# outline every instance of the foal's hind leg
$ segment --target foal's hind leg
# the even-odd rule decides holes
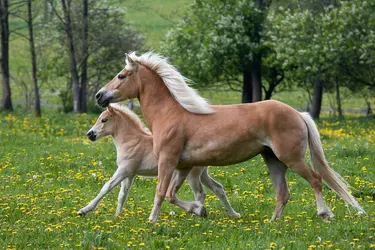
[[[177,198],[176,195],[179,189],[188,175],[191,169],[177,169],[176,168],[174,177],[170,183],[169,187],[168,188],[166,196],[169,202],[178,206],[185,210],[186,212],[190,212],[200,216],[205,217],[207,216],[206,210],[202,203],[198,201],[184,201]]]
[[[226,209],[230,217],[235,218],[240,218],[240,214],[235,211],[231,206],[231,205],[228,200],[222,185],[214,180],[208,173],[208,168],[205,168],[202,173],[200,178],[202,183],[207,187],[219,198]]]
[[[271,176],[272,182],[276,191],[276,206],[272,217],[271,222],[277,219],[281,218],[284,208],[288,201],[289,197],[289,191],[286,178],[286,172],[287,168],[285,164],[278,160],[271,150],[263,152],[262,155],[266,163],[269,170]]]
[[[195,200],[199,202],[203,205],[206,197],[206,193],[203,187],[200,179],[201,177],[202,172],[204,171],[202,167],[197,167],[193,168],[187,178],[187,180],[190,186],[194,193],[195,199]]]
[[[308,167],[304,161],[305,160],[298,160],[296,161],[288,162],[287,165],[290,168],[295,172],[307,180],[312,187],[314,191],[316,199],[317,209],[318,216],[319,216],[324,219],[334,218],[334,214],[331,211],[326,205],[323,198],[322,193],[322,179],[319,174],[318,174]]]

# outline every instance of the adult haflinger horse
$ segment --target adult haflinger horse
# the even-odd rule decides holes
[[[112,103],[134,98],[138,98],[147,125],[152,130],[154,146],[153,151],[158,160],[158,183],[153,207],[150,217],[151,222],[156,222],[159,213],[161,204],[165,197],[170,198],[174,196],[189,172],[192,166],[212,165],[217,166],[227,165],[241,162],[261,154],[267,164],[276,192],[276,206],[272,219],[280,218],[285,205],[289,197],[289,192],[285,175],[288,167],[305,179],[312,187],[315,193],[318,215],[324,218],[330,218],[334,216],[323,200],[322,191],[322,179],[346,202],[363,214],[364,211],[349,191],[347,186],[340,176],[331,169],[326,162],[318,130],[314,122],[307,113],[300,113],[286,104],[276,101],[263,101],[259,103],[218,106],[211,106],[193,89],[186,84],[186,80],[165,58],[150,52],[138,57],[135,53],[127,55],[125,68],[121,71],[105,86],[96,95],[97,103],[104,107]],[[305,153],[308,146],[312,164],[312,169],[305,164]],[[173,184],[173,188],[168,188],[175,168],[179,176]]]
[[[107,136],[112,136],[117,152],[117,162],[118,168],[109,181],[105,183],[99,194],[85,207],[79,210],[79,214],[84,215],[96,209],[103,197],[116,186],[121,183],[121,187],[118,198],[117,214],[121,214],[124,203],[127,199],[129,191],[132,185],[134,177],[137,175],[153,177],[157,175],[158,171],[157,160],[153,153],[153,141],[151,133],[146,129],[137,115],[136,115],[126,107],[118,105],[114,105],[114,107],[110,106],[100,115],[95,124],[87,133],[90,140],[94,141]],[[188,177],[188,181],[194,193],[196,202],[187,202],[174,198],[173,203],[179,206],[188,212],[192,212],[198,214],[202,213],[202,208],[206,195],[201,183],[208,187],[221,201],[226,209],[230,217],[241,217],[233,209],[228,201],[224,191],[222,185],[214,180],[209,176],[207,167],[195,167],[190,173]]]

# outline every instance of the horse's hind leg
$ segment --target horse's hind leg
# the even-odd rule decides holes
[[[307,166],[303,159],[286,163],[288,167],[301,176],[306,179],[309,184],[310,184],[314,191],[316,199],[317,209],[318,216],[319,216],[324,219],[334,218],[334,214],[331,211],[326,205],[323,198],[322,191],[322,179],[320,175],[315,172]]]
[[[262,153],[262,156],[266,163],[269,170],[271,176],[272,182],[276,191],[276,205],[271,221],[281,218],[284,208],[288,201],[289,197],[289,191],[286,178],[286,174],[287,166],[277,158],[271,150],[267,150]]]

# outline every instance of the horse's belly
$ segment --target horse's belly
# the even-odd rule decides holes
[[[202,165],[220,166],[233,164],[245,161],[259,154],[263,149],[263,144],[254,141],[250,143],[248,142],[237,143],[232,145],[227,145],[223,146],[219,144],[216,145],[208,143],[204,147],[200,147],[190,150],[188,149],[184,150],[181,156],[181,165],[201,166]]]

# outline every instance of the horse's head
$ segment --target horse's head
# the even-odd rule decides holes
[[[97,92],[96,97],[97,104],[103,107],[107,107],[110,103],[114,103],[126,100],[135,98],[139,96],[139,85],[138,64],[135,62],[126,54],[126,64],[125,68],[116,75],[113,79]]]
[[[100,138],[112,135],[114,130],[114,122],[115,110],[110,106],[108,106],[107,110],[101,113],[101,114],[94,125],[87,133],[88,138],[92,141],[94,141]]]

